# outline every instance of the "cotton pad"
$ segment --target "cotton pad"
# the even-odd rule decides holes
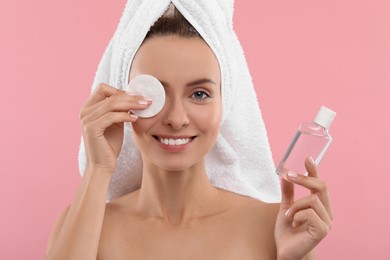
[[[133,78],[125,89],[127,91],[134,92],[138,95],[145,96],[152,98],[152,102],[150,106],[145,109],[141,110],[130,110],[133,114],[143,118],[147,118],[152,117],[161,111],[165,103],[165,91],[163,86],[158,79],[150,75],[143,74],[137,76]]]

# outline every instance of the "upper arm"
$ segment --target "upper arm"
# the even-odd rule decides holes
[[[58,237],[58,235],[62,227],[68,213],[70,206],[70,205],[66,207],[59,216],[56,222],[49,238],[47,247],[46,252],[46,256],[57,239]]]

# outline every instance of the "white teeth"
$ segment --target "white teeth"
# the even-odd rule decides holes
[[[181,145],[186,144],[190,142],[191,138],[176,139],[168,138],[170,139],[166,138],[159,138],[161,137],[158,138],[161,143],[168,145]]]

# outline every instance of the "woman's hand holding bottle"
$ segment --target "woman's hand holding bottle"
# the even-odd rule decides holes
[[[293,260],[305,258],[323,238],[327,235],[331,228],[332,224],[332,213],[329,196],[325,183],[319,179],[317,166],[309,157],[305,162],[305,166],[308,172],[308,176],[292,173],[287,175],[288,181],[281,179],[282,183],[282,201],[276,223],[275,232],[275,240],[277,248],[278,259],[289,259]],[[311,194],[308,196],[294,201],[294,184],[300,185],[310,190]]]

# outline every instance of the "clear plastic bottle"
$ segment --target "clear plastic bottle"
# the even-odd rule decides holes
[[[336,113],[330,109],[323,106],[322,105],[313,122],[305,122],[300,125],[298,129],[276,170],[277,174],[286,179],[286,175],[290,171],[300,174],[308,175],[304,165],[305,159],[311,155],[317,165],[318,165],[326,152],[332,141],[332,138],[328,130],[335,117]]]

